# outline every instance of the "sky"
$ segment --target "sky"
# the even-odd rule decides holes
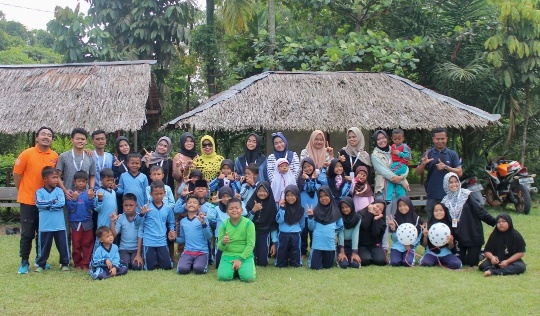
[[[54,8],[57,6],[75,8],[79,2],[81,6],[81,12],[86,13],[89,6],[87,2],[83,0],[0,0],[0,9],[6,16],[6,20],[10,21],[11,20],[19,22],[26,26],[29,29],[46,29],[46,24],[54,18]],[[205,2],[205,0],[196,0],[199,6]]]

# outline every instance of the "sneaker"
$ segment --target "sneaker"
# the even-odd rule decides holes
[[[29,270],[29,265],[28,261],[22,261],[20,265],[18,270],[18,274],[27,274]]]
[[[69,272],[70,270],[68,266],[62,266],[61,271],[64,272]]]
[[[38,266],[38,267],[33,271],[37,273],[41,273],[45,270],[43,268]]]
[[[44,269],[48,270],[52,268],[51,267],[49,263],[47,263],[46,262],[45,267]],[[39,267],[38,262],[37,264],[38,259],[36,257],[34,264],[34,265],[36,268]]]

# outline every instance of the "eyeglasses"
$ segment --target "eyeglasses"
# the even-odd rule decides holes
[[[204,148],[209,147],[213,147],[212,143],[203,143],[202,146]]]

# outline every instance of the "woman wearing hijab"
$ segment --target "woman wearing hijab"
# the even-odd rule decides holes
[[[485,260],[479,267],[481,271],[484,271],[484,276],[487,277],[493,275],[517,275],[525,272],[526,266],[522,259],[525,253],[526,244],[522,236],[518,231],[514,229],[511,217],[507,213],[503,213],[496,217],[497,223],[495,228],[488,239],[484,249]]]
[[[455,232],[455,238],[459,252],[459,257],[463,264],[466,264],[472,267],[478,264],[482,245],[484,244],[484,237],[482,221],[491,226],[496,226],[497,220],[489,214],[479,200],[466,189],[462,189],[458,176],[452,172],[448,172],[443,179],[443,188],[447,195],[443,199],[441,203],[447,207],[452,221],[451,227]]]
[[[358,245],[361,216],[355,210],[354,202],[352,198],[347,196],[342,198],[340,204],[340,209],[342,216],[344,227],[345,228],[338,233],[338,253],[337,261],[340,268],[346,269],[347,267],[356,268],[360,268],[361,263],[361,259],[358,254]]]
[[[206,135],[201,138],[200,142],[201,150],[201,155],[193,160],[193,165],[202,172],[204,180],[211,181],[220,174],[221,164],[224,158],[216,153],[215,142],[213,138],[208,135]]]
[[[278,267],[288,267],[286,266],[298,267],[302,266],[302,262],[300,249],[301,245],[301,232],[305,224],[305,212],[300,199],[300,193],[296,185],[288,185],[285,189],[285,199],[282,205],[281,204],[276,217],[276,221],[278,224],[278,246],[275,264]]]
[[[287,159],[289,163],[289,167],[292,171],[295,179],[300,172],[300,161],[298,156],[295,152],[288,150],[288,143],[285,137],[282,132],[272,133],[272,138],[274,153],[269,155],[267,161],[267,175],[270,182],[273,181],[274,171],[277,167],[276,163],[279,158],[283,158]]]
[[[255,164],[259,167],[259,171],[258,176],[255,182],[256,183],[260,181],[268,181],[267,170],[267,157],[261,153],[261,149],[263,145],[262,140],[260,136],[254,133],[249,133],[246,143],[246,151],[238,157],[236,158],[235,163],[234,169],[237,174],[241,177],[245,175],[245,168],[251,163]]]
[[[313,131],[307,144],[305,148],[301,151],[301,155],[300,159],[303,160],[308,157],[312,159],[315,164],[315,168],[319,170],[328,165],[333,158],[334,154],[333,152],[333,148],[327,146],[324,133],[320,130]]]
[[[172,174],[173,178],[181,184],[184,178],[184,177],[188,176],[193,166],[193,160],[198,157],[198,155],[195,146],[195,138],[192,133],[187,132],[182,134],[179,144],[179,152],[174,156],[173,161],[173,172]]]
[[[127,155],[131,152],[131,148],[127,138],[123,136],[119,136],[115,141],[115,151],[113,155],[113,164],[112,168],[114,175],[115,183],[119,184],[120,177],[123,173],[128,171],[127,162]],[[117,210],[118,214],[123,213],[123,207],[122,194],[116,193],[117,203]],[[94,212],[94,216],[97,216],[97,212]]]
[[[353,172],[360,166],[365,166],[369,169],[368,179],[371,179],[371,160],[369,154],[364,150],[365,144],[364,136],[358,127],[351,127],[347,133],[347,146],[343,147],[339,152],[339,160],[342,162],[344,170],[344,174],[352,179],[355,176],[350,174]]]
[[[385,212],[386,204],[384,200],[377,199],[367,207],[357,212],[361,217],[361,221],[359,237],[359,250],[358,250],[362,265],[367,266],[373,264],[380,266],[383,266],[387,264],[386,254],[382,246],[382,239],[386,229],[386,221]]]
[[[142,163],[140,171],[146,175],[149,180],[149,184],[151,184],[152,180],[150,177],[150,168],[155,165],[159,165],[163,170],[163,182],[171,188],[172,191],[175,187],[174,185],[173,170],[173,164],[172,160],[169,156],[172,150],[172,143],[169,137],[164,136],[158,139],[156,144],[155,151],[151,152],[146,152],[146,155],[142,159]]]
[[[313,210],[308,209],[308,227],[313,233],[312,248],[309,260],[309,268],[317,270],[331,268],[335,262],[335,234],[343,229],[343,220],[339,208],[333,200],[331,191],[329,187],[322,185],[318,191],[318,202]]]

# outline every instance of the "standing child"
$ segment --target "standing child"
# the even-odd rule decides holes
[[[254,262],[255,232],[255,225],[248,219],[242,216],[242,206],[240,200],[233,198],[227,203],[227,212],[230,218],[226,220],[220,228],[218,238],[219,242],[217,247],[223,252],[222,261],[217,272],[217,278],[221,281],[229,281],[233,279],[236,272],[242,282],[254,282],[256,278],[256,271]]]
[[[90,276],[95,280],[101,280],[116,276],[124,275],[128,272],[128,268],[120,262],[120,257],[117,245],[113,244],[114,237],[109,227],[105,226],[102,226],[97,229],[96,234],[100,241],[100,244],[94,252],[92,260],[92,269],[90,272]]]
[[[374,197],[372,189],[367,180],[368,178],[368,169],[364,166],[360,166],[356,168],[356,176],[353,180],[353,184],[351,187],[351,195],[353,196],[354,206],[354,210],[357,212],[362,209],[366,207],[374,201]]]
[[[50,252],[52,246],[53,238],[60,255],[61,271],[69,271],[69,246],[67,240],[66,229],[63,208],[65,204],[65,198],[62,190],[58,187],[59,177],[59,173],[55,168],[47,166],[42,169],[42,177],[45,184],[43,188],[37,190],[36,195],[36,205],[39,211],[39,232],[38,247],[39,251],[38,255],[36,272],[41,273],[45,268]]]
[[[292,172],[289,168],[289,161],[285,158],[279,158],[276,163],[277,168],[274,171],[274,175],[271,184],[274,199],[276,204],[279,205],[284,199],[285,192],[285,188],[289,185],[296,185],[296,181]]]
[[[94,195],[92,190],[86,190],[88,179],[88,174],[81,170],[74,173],[74,179],[75,189],[72,194],[72,199],[67,201],[67,206],[69,213],[69,221],[72,239],[72,252],[73,262],[75,269],[82,269],[88,271],[94,243],[93,232],[93,224],[92,217],[93,211]]]
[[[188,192],[193,192],[195,188],[195,182],[198,180],[202,179],[202,173],[200,170],[196,169],[192,169],[188,176],[183,178],[183,182],[179,186],[177,190],[178,195],[182,194],[184,187],[187,187]]]
[[[142,205],[146,205],[148,201],[146,193],[146,188],[148,185],[148,180],[147,176],[139,171],[141,167],[141,155],[137,153],[131,153],[127,155],[127,166],[129,171],[121,174],[120,178],[117,192],[122,194],[129,193],[133,193],[137,198],[137,204],[138,204],[136,212],[139,213]]]
[[[526,266],[522,259],[526,250],[526,245],[524,240],[520,233],[514,229],[511,217],[507,213],[503,213],[496,216],[497,223],[495,228],[488,239],[484,249],[485,261],[479,267],[481,271],[484,271],[484,277],[495,275],[517,275],[525,272]]]
[[[336,207],[339,203],[341,198],[349,195],[351,186],[351,182],[352,180],[350,176],[345,176],[343,166],[341,161],[333,158],[328,168],[322,170],[321,176],[319,176],[319,180],[323,185],[327,185],[330,189],[331,195]]]
[[[248,202],[246,207],[249,212],[247,217],[252,220],[255,225],[256,235],[255,250],[255,261],[258,266],[268,266],[268,254],[273,257],[276,253],[277,233],[278,226],[276,221],[277,209],[270,184],[266,181],[262,181],[257,184],[255,193]],[[270,246],[270,242],[274,243]]]
[[[152,182],[158,180],[163,181],[164,174],[163,173],[163,168],[159,165],[154,165],[150,167],[150,178]],[[176,203],[172,189],[166,184],[165,185],[165,196],[163,200],[164,204],[169,206],[174,209],[175,201]],[[152,198],[150,195],[150,186],[147,186],[146,189],[147,200],[150,204],[152,202]]]
[[[205,219],[205,214],[200,211],[200,201],[196,196],[190,195],[187,199],[185,207],[187,211],[187,216],[180,221],[180,233],[175,242],[181,244],[185,244],[183,252],[178,262],[177,269],[177,273],[182,274],[189,274],[192,270],[197,274],[205,274],[208,269],[209,250],[208,246],[208,242],[212,237],[212,233],[210,228]],[[175,237],[176,235],[173,230],[170,237]]]
[[[326,269],[333,267],[335,260],[335,239],[336,233],[343,229],[343,222],[340,210],[333,200],[331,191],[328,186],[321,186],[318,191],[318,203],[314,209],[309,208],[307,211],[308,217],[308,227],[313,233],[312,250],[309,259],[309,268],[318,270],[323,268]]]
[[[301,232],[305,224],[305,212],[301,202],[299,188],[295,185],[288,185],[285,189],[285,199],[280,205],[280,207],[276,217],[276,221],[278,224],[279,233],[278,234],[278,246],[275,264],[278,267],[288,267],[286,266],[298,267],[302,266],[301,251]]]
[[[344,269],[348,267],[355,268],[360,268],[361,264],[361,259],[358,253],[359,237],[361,218],[360,214],[354,211],[354,202],[352,198],[348,197],[342,197],[340,205],[340,209],[343,221],[344,229],[338,232],[338,249],[339,253],[337,258],[338,266]]]
[[[391,155],[392,163],[390,168],[393,173],[398,176],[406,175],[408,172],[408,166],[411,159],[411,152],[409,147],[404,142],[405,138],[403,130],[399,129],[394,129],[392,132],[392,136]],[[406,190],[409,190],[409,186],[408,182],[404,179],[403,184],[396,184],[391,181],[387,182],[388,187],[386,200],[392,200],[392,195],[395,191],[396,198],[398,198],[406,195]]]
[[[256,186],[259,175],[259,168],[256,163],[251,163],[245,167],[243,179],[243,183],[241,187],[240,194],[243,202],[247,202],[251,197],[255,191]]]
[[[415,251],[417,246],[420,242],[422,235],[421,227],[423,223],[422,219],[415,213],[411,200],[406,196],[398,199],[398,211],[392,220],[391,216],[388,220],[389,226],[389,230],[392,234],[392,244],[390,258],[390,264],[393,266],[413,266],[415,261]],[[413,225],[417,228],[417,239],[410,245],[405,245],[400,242],[397,236],[397,228],[398,226],[405,223],[409,223]]]
[[[425,248],[424,254],[419,263],[422,266],[433,266],[437,264],[443,265],[450,269],[461,269],[462,264],[458,257],[451,252],[455,247],[451,220],[450,216],[445,206],[441,203],[436,203],[433,212],[433,216],[426,225],[424,225],[423,231],[422,244]],[[446,225],[450,228],[451,233],[448,237],[447,244],[439,247],[434,246],[429,239],[429,228],[436,223],[442,223]]]
[[[164,182],[157,180],[151,184],[151,194],[153,202],[143,206],[139,215],[139,220],[135,223],[139,225],[139,238],[142,238],[142,242],[144,262],[144,270],[153,270],[157,267],[167,270],[172,269],[173,263],[171,259],[167,245],[167,239],[168,231],[175,230],[175,222],[173,212],[170,206],[164,204],[163,199],[165,195]]]
[[[313,158],[307,157],[301,161],[301,172],[298,177],[297,182],[298,189],[300,190],[300,198],[304,209],[313,208],[317,203],[317,192],[321,184],[318,180],[319,172],[320,170],[316,169]],[[301,252],[303,259],[307,255],[308,243],[308,235],[312,241],[312,235],[308,228],[307,221],[307,215],[305,218],[305,224],[301,236]],[[311,240],[309,245],[311,248]]]
[[[229,159],[224,159],[221,163],[220,170],[220,174],[209,182],[209,188],[211,194],[217,191],[221,188],[225,186],[230,187],[237,193],[239,193],[241,189],[241,185],[239,181],[235,179],[234,168],[234,163]]]
[[[135,220],[136,214],[135,210],[137,207],[137,199],[135,195],[131,193],[126,193],[123,197],[123,213],[119,215],[112,213],[110,214],[111,228],[114,238],[120,233],[120,243],[119,248],[120,262],[129,269],[136,270],[141,270],[143,266],[143,262],[141,254],[139,250],[140,249],[138,237],[138,226],[135,225]]]
[[[102,186],[96,192],[96,196],[94,199],[94,206],[95,210],[98,214],[97,223],[96,227],[106,226],[110,226],[110,215],[116,212],[117,204],[115,188],[114,173],[112,170],[113,169],[105,168],[100,171],[100,177]],[[96,247],[97,247],[99,240],[97,239]]]

